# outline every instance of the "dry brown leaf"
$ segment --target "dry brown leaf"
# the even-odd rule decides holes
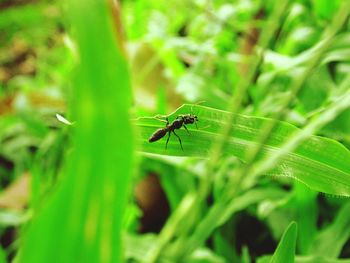
[[[23,210],[27,205],[29,201],[30,193],[30,188],[31,178],[29,173],[25,173],[25,174],[17,179],[4,190],[0,195],[0,208],[4,209],[17,210]]]

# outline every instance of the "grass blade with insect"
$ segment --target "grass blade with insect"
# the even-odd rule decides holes
[[[291,177],[304,183],[311,188],[318,191],[331,194],[338,195],[350,196],[350,152],[342,145],[338,142],[330,139],[317,136],[312,136],[306,141],[295,149],[295,150],[284,155],[277,166],[267,173],[269,175]],[[165,149],[166,140],[160,140],[154,143],[149,143],[147,138],[157,129],[163,127],[164,124],[155,118],[149,117],[138,118],[135,123],[139,128],[140,133],[139,142],[142,148],[140,150],[144,152],[156,154],[176,156],[195,156],[204,157],[208,155],[212,144],[220,135],[220,129],[226,122],[231,114],[228,112],[197,105],[184,105],[168,116],[170,122],[176,118],[179,114],[188,114],[192,111],[198,118],[198,130],[194,127],[188,126],[190,135],[183,129],[178,130],[177,133],[182,141],[184,150],[183,152],[176,137],[170,139],[168,145],[168,149]],[[267,118],[254,117],[242,115],[236,115],[234,124],[232,122],[232,130],[228,141],[224,149],[224,155],[229,156],[234,156],[244,161],[245,156],[244,153],[246,148],[256,146],[262,127],[272,120]],[[259,158],[267,157],[279,151],[282,144],[291,136],[301,130],[290,124],[285,122],[279,122],[272,132],[271,137],[264,146]]]

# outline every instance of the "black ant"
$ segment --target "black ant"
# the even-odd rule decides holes
[[[198,119],[196,115],[190,114],[184,114],[182,115],[178,115],[174,121],[170,124],[169,123],[168,118],[166,118],[166,126],[157,130],[153,133],[149,139],[149,142],[153,142],[157,141],[162,138],[168,133],[168,137],[166,143],[166,147],[165,147],[167,150],[167,145],[172,131],[174,134],[178,139],[180,143],[181,149],[183,150],[182,142],[180,137],[175,133],[175,129],[179,129],[183,126],[189,134],[188,128],[187,130],[186,124],[195,124],[197,129],[198,129],[197,124]]]

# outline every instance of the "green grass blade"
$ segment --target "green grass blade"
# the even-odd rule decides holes
[[[296,258],[295,262],[298,263],[350,263],[350,259],[337,259],[327,258],[320,256],[315,255],[311,256],[296,256]]]
[[[34,215],[33,220],[26,231],[22,246],[20,251],[19,262],[80,262],[121,262],[122,252],[121,232],[123,215],[126,205],[132,169],[133,149],[133,140],[128,111],[131,104],[131,93],[126,62],[118,47],[116,39],[116,31],[113,25],[112,12],[109,4],[113,1],[94,1],[77,0],[68,2],[67,11],[71,19],[72,35],[77,47],[79,64],[72,94],[72,119],[77,121],[74,131],[74,150],[68,155],[66,172],[60,180],[53,193]]]
[[[287,263],[294,263],[295,254],[295,250],[297,233],[297,224],[294,222],[292,222],[284,233],[279,243],[275,252],[270,261],[270,263],[278,263],[282,262]]]
[[[211,208],[205,217],[198,223],[196,228],[189,239],[187,243],[182,244],[182,247],[178,249],[182,254],[188,255],[203,243],[210,235],[215,229],[226,222],[234,213],[244,209],[251,205],[261,202],[263,200],[275,200],[282,197],[284,193],[280,189],[276,189],[272,188],[258,189],[253,189],[245,193],[240,196],[229,201],[228,203],[222,200],[217,201]]]
[[[314,255],[310,256],[296,256],[295,258],[295,262],[298,263],[350,263],[350,259],[335,259],[323,257],[321,256]],[[265,256],[258,258],[257,263],[268,263],[271,258],[271,256]]]
[[[304,185],[298,182],[295,182],[294,187],[294,199],[293,205],[296,212],[296,221],[298,225],[298,238],[297,242],[299,253],[306,255],[312,243],[317,232],[317,220],[318,216],[317,209],[317,192],[311,191]]]
[[[267,173],[270,175],[291,177],[302,182],[314,190],[330,194],[350,196],[350,152],[341,144],[333,140],[317,136],[311,136],[309,139],[299,146],[294,151],[283,155],[278,166]],[[166,155],[181,156],[197,156],[204,157],[208,155],[211,145],[220,134],[220,129],[226,122],[229,118],[230,113],[228,112],[197,105],[184,105],[169,116],[169,121],[173,120],[178,114],[183,114],[192,113],[197,115],[199,119],[198,124],[198,130],[193,126],[188,125],[190,135],[183,129],[176,131],[182,141],[184,151],[182,151],[179,143],[176,137],[172,134],[166,151],[165,147],[166,135],[163,139],[149,144],[148,139],[155,130],[161,127],[164,127],[164,123],[154,118],[140,118],[135,121],[140,131],[139,142],[144,152]],[[256,146],[262,127],[273,120],[266,118],[254,117],[242,115],[237,115],[235,121],[232,125],[232,130],[224,150],[224,154],[228,156],[236,156],[244,161],[245,156],[244,153],[246,148]],[[294,126],[285,122],[278,122],[276,126],[273,130],[270,138],[263,147],[262,153],[258,158],[266,158],[279,152],[281,145],[300,130]]]
[[[219,215],[217,215],[217,221],[211,224],[217,227],[223,224],[228,221],[233,214],[241,210],[243,210],[252,205],[263,201],[270,200],[280,200],[285,196],[286,192],[277,188],[271,187],[262,188],[262,189],[256,188],[258,189],[252,189],[233,199],[228,203]]]
[[[332,224],[318,234],[315,239],[312,245],[311,249],[310,254],[332,258],[336,258],[339,256],[342,249],[348,239],[350,235],[350,203],[347,203],[342,207],[335,220]]]
[[[8,262],[6,258],[6,253],[2,246],[0,246],[0,263],[4,263]]]

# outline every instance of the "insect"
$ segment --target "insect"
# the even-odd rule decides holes
[[[181,149],[183,150],[182,142],[181,139],[175,132],[176,129],[180,129],[183,126],[188,133],[190,133],[189,132],[186,126],[188,124],[195,124],[197,129],[198,129],[197,124],[198,118],[196,115],[190,114],[181,114],[183,115],[178,115],[175,120],[171,123],[169,124],[168,118],[166,118],[166,126],[157,130],[153,133],[149,139],[149,143],[154,142],[159,140],[165,136],[167,134],[168,134],[168,138],[167,139],[165,148],[167,149],[167,145],[170,138],[172,132],[177,137],[180,143]]]

